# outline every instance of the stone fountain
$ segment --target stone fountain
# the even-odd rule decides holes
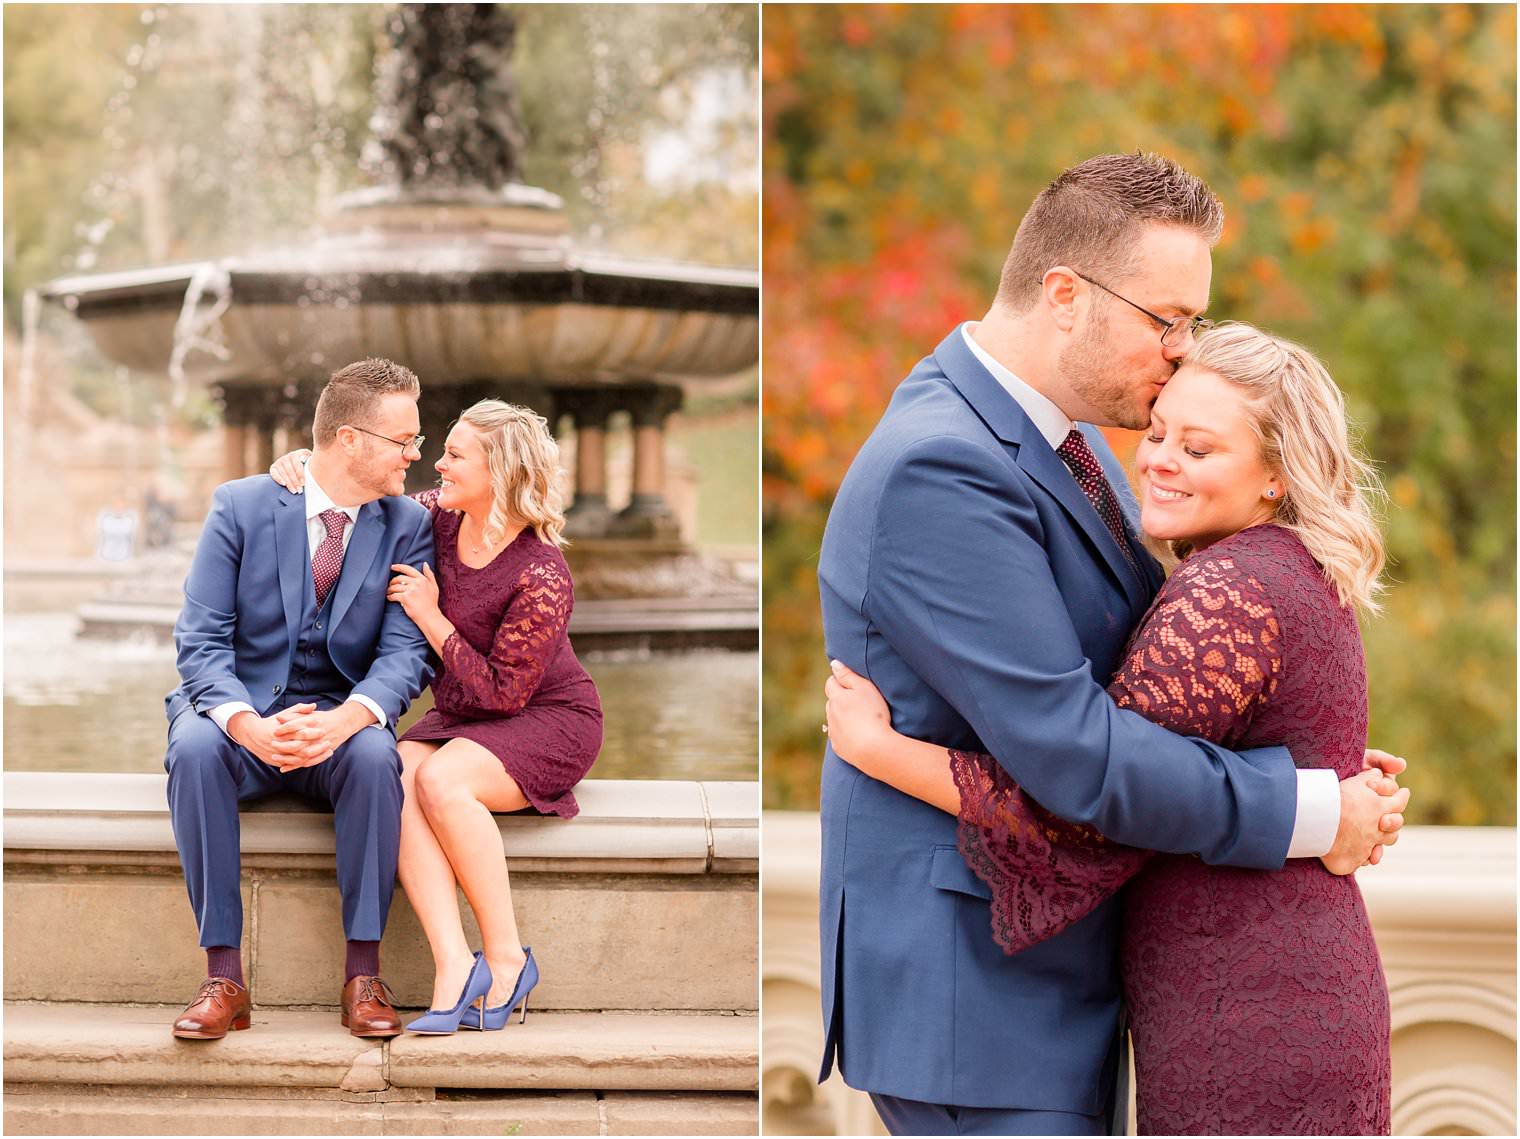
[[[307,443],[315,397],[331,372],[352,360],[376,354],[407,364],[422,378],[422,430],[436,443],[461,408],[494,396],[533,407],[575,438],[574,498],[567,514],[579,594],[591,600],[657,594],[710,599],[753,645],[753,590],[680,544],[676,520],[664,497],[664,430],[687,385],[729,377],[758,360],[758,273],[673,262],[619,259],[575,248],[559,197],[520,181],[521,129],[511,64],[516,18],[504,5],[403,5],[388,22],[392,49],[379,69],[366,163],[382,184],[341,198],[308,244],[216,260],[53,280],[39,292],[73,313],[112,362],[213,390],[224,408],[226,478],[261,472],[281,450]],[[632,498],[615,512],[607,500],[608,430],[619,411],[632,424]],[[413,465],[411,490],[432,484],[430,463]]]

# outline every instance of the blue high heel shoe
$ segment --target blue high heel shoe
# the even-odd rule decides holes
[[[526,955],[526,961],[518,977],[512,993],[505,1003],[493,1008],[482,1007],[479,1011],[477,1026],[462,1022],[461,1028],[477,1028],[482,1031],[500,1030],[505,1027],[512,1012],[521,1001],[522,1017],[520,1023],[526,1023],[527,997],[539,980],[539,971],[530,947],[523,947]]]
[[[459,999],[450,1010],[435,1010],[430,1008],[425,1014],[405,1026],[407,1031],[422,1034],[453,1034],[460,1026],[461,1020],[476,1000],[483,1000],[492,985],[492,976],[489,966],[481,953],[475,952],[475,959]]]

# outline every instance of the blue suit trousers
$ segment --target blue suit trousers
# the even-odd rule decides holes
[[[335,817],[337,874],[345,935],[350,940],[381,940],[396,880],[402,800],[401,765],[394,737],[386,730],[365,727],[322,763],[282,774],[234,742],[208,717],[187,708],[170,723],[166,763],[171,821],[203,947],[241,945],[242,923],[239,804],[285,791],[330,804]],[[287,704],[300,703],[303,697],[290,695]],[[319,700],[319,707],[333,707],[332,700]]]

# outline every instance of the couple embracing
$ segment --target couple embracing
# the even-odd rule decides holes
[[[1375,610],[1383,548],[1367,502],[1374,480],[1349,444],[1341,395],[1321,364],[1303,348],[1248,326],[1203,321],[1223,208],[1205,184],[1165,158],[1137,154],[1095,157],[1065,172],[1040,193],[1020,225],[987,317],[958,327],[908,375],[843,481],[824,536],[819,574],[831,678],[822,790],[821,924],[826,1076],[837,1061],[846,1084],[867,1091],[893,1134],[1102,1134],[1125,1109],[1118,1090],[1125,1013],[1133,1039],[1141,1133],[1363,1134],[1389,1131],[1389,1002],[1372,931],[1352,873],[1396,839],[1408,793],[1395,783],[1404,761],[1366,750],[1366,676],[1356,612]],[[1114,456],[1092,425],[1146,430],[1137,452],[1139,528],[1182,560],[1168,577],[1136,531],[1136,501]]]
[[[518,935],[495,812],[529,808],[570,818],[578,811],[571,789],[595,760],[603,733],[597,690],[569,647],[572,582],[563,555],[556,447],[545,420],[526,409],[487,399],[465,410],[444,443],[439,488],[404,498],[405,471],[421,456],[418,377],[393,361],[368,358],[335,372],[319,397],[313,425],[314,451],[283,456],[271,473],[220,485],[194,555],[175,632],[181,685],[168,695],[168,797],[174,834],[207,961],[207,977],[172,1029],[176,1038],[206,1041],[251,1026],[252,999],[243,971],[238,804],[284,791],[331,806],[346,949],[341,1024],[357,1037],[393,1037],[403,1029],[379,967],[379,949],[398,872],[432,949],[436,971],[431,1008],[406,1028],[432,1034],[502,1028],[538,980],[538,966]],[[397,741],[396,722],[431,679],[435,706]],[[471,952],[462,926],[456,889],[463,887],[482,931],[483,952]]]

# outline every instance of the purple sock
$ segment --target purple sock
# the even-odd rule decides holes
[[[206,950],[207,954],[207,977],[219,977],[231,980],[246,988],[241,962],[240,951],[237,947],[211,947]]]
[[[347,940],[346,945],[345,974],[345,984],[357,976],[371,976],[379,974],[379,941]]]

